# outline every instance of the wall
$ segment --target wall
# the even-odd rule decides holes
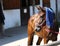
[[[57,0],[57,13],[56,17],[59,23],[60,21],[60,0]],[[50,0],[51,4],[51,8],[55,11],[53,12],[56,12],[56,4],[55,0]]]
[[[56,11],[56,9],[55,0],[50,0],[51,7],[54,11],[55,13]],[[33,8],[34,7],[30,6],[30,14],[32,17],[33,13]],[[40,6],[42,6],[43,5],[42,0],[40,0]],[[35,13],[39,12],[38,11],[35,6]]]
[[[13,27],[20,26],[21,24],[20,13],[20,9],[15,9],[13,10],[3,10],[4,14],[6,19],[5,18],[5,23],[4,27],[5,29]],[[55,13],[56,11],[55,0],[50,0],[51,6],[51,7],[54,11]],[[60,0],[58,0],[58,18],[60,18],[60,4],[59,6]],[[34,7],[30,6],[30,16],[34,15],[33,14],[33,8]],[[42,4],[42,0],[40,0],[40,6],[42,6],[43,2]],[[36,9],[36,5],[35,7],[35,13],[36,13],[39,11]],[[59,19],[58,21],[60,21]]]
[[[5,16],[5,23],[4,27],[5,29],[13,27],[20,26],[21,25],[20,20],[20,10],[18,9],[14,9],[16,10],[3,10],[3,12]]]
[[[33,6],[30,6],[30,16],[34,15],[33,14]],[[34,6],[34,9],[35,13],[38,13],[38,11],[36,7],[38,5]],[[40,6],[42,6],[42,0],[40,0]]]
[[[58,7],[58,20],[60,23],[60,0],[57,0],[58,5],[57,3]]]
[[[5,23],[4,28],[6,29],[18,26],[21,26],[21,22],[20,13],[20,9],[15,9],[11,10],[3,10],[3,12],[5,16]],[[33,14],[33,8],[34,7],[30,6],[30,16],[34,15]],[[38,11],[35,6],[35,13],[39,12]],[[40,3],[42,7],[42,2],[41,4],[42,0],[40,0]],[[2,7],[3,7],[3,6],[2,5]]]
[[[5,18],[5,23],[4,28],[6,29],[18,26],[21,26],[21,22],[20,13],[20,9],[16,9],[12,10],[3,10],[3,11]],[[30,16],[34,15],[33,14],[33,8],[34,7],[30,6]],[[38,12],[35,6],[35,13],[37,13]]]
[[[55,0],[50,0],[51,7],[54,11],[55,13],[56,11]]]

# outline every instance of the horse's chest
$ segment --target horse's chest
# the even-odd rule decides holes
[[[41,32],[36,32],[35,30],[36,35],[37,35],[42,38],[47,37],[48,36],[48,32],[47,31],[46,32],[44,28],[43,30],[39,31]]]

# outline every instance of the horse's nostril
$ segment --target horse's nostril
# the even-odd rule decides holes
[[[39,27],[41,26],[36,26]]]

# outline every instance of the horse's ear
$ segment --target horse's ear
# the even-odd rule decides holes
[[[35,7],[39,10],[43,9],[41,7],[41,6],[40,7],[39,5]]]
[[[44,11],[44,8],[38,5],[39,6],[36,6],[37,9],[43,11]]]

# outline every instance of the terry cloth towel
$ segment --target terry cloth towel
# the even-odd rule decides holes
[[[50,27],[53,27],[54,23],[53,24],[54,17],[54,13],[52,9],[47,7],[45,7],[46,11],[46,25]]]

